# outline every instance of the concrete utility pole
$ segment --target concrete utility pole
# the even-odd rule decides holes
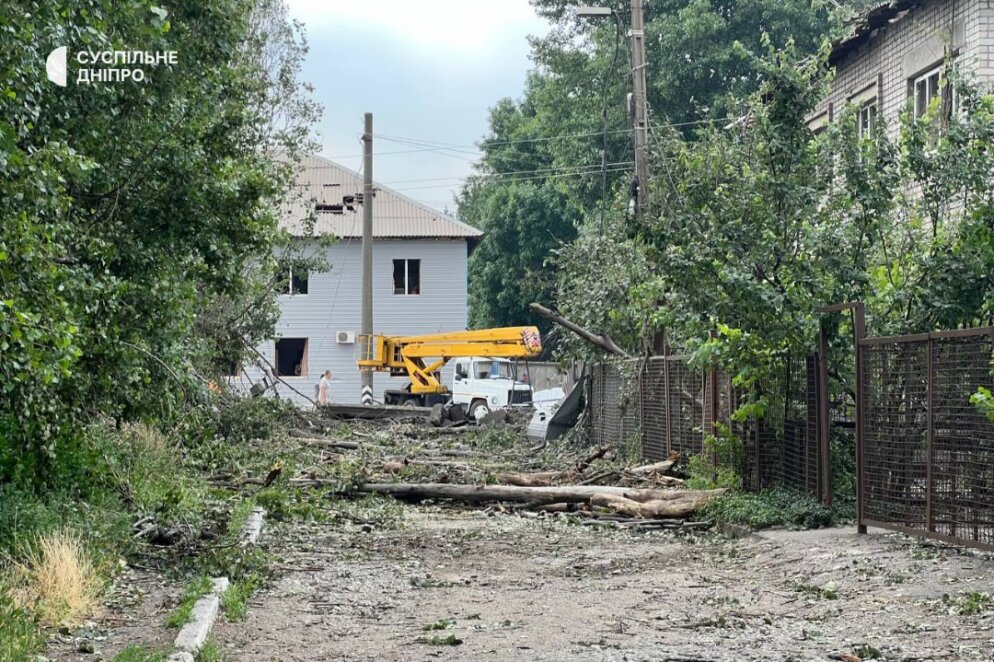
[[[373,269],[372,255],[373,239],[373,161],[372,154],[373,134],[372,113],[365,113],[364,119],[363,148],[363,171],[364,181],[362,205],[363,209],[362,260],[362,286],[361,331],[363,341],[360,345],[360,349],[365,355],[372,349],[371,337],[373,333],[373,291],[372,287]],[[369,368],[361,370],[361,401],[365,406],[373,403],[373,371]]]
[[[631,26],[630,33],[633,81],[633,125],[635,160],[635,173],[638,180],[638,196],[636,202],[636,212],[641,212],[645,205],[648,181],[648,123],[645,44],[643,6],[643,0],[631,0]]]

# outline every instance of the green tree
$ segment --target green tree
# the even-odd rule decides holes
[[[302,48],[293,30],[282,13],[260,30],[259,11],[275,4],[269,0],[177,0],[172,2],[89,0],[83,2],[19,0],[0,17],[0,48],[11,56],[0,62],[0,298],[0,456],[0,479],[17,467],[32,474],[32,463],[46,462],[83,422],[94,417],[167,419],[204,387],[198,369],[209,346],[197,332],[198,314],[217,299],[251,301],[262,294],[274,270],[273,247],[284,239],[276,226],[279,206],[292,191],[293,162],[305,147],[312,110],[294,79]],[[178,64],[145,65],[146,80],[78,84],[75,53],[86,51],[176,51]],[[69,86],[61,89],[45,80],[45,56],[58,45],[69,47]],[[259,56],[275,50],[286,55],[282,60]]]

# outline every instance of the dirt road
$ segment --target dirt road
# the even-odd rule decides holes
[[[825,660],[855,652],[865,659],[908,660],[994,660],[994,609],[971,614],[979,592],[992,592],[994,561],[991,557],[885,534],[857,537],[847,531],[780,533],[729,541],[710,534],[698,536],[597,530],[553,518],[541,519],[411,506],[398,529],[364,531],[361,526],[289,525],[268,530],[269,544],[283,561],[282,579],[254,597],[247,621],[220,624],[217,636],[226,655],[237,660],[765,660]]]

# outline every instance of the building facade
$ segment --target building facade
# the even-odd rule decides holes
[[[994,0],[896,0],[867,11],[854,25],[850,33],[833,45],[829,61],[836,74],[830,93],[809,120],[809,126],[816,131],[830,123],[851,104],[857,111],[857,126],[860,134],[873,131],[883,118],[890,132],[898,132],[900,114],[909,109],[917,115],[923,114],[933,99],[938,98],[949,108],[955,107],[955,95],[946,82],[945,70],[950,63],[966,76],[983,86],[994,82]]]
[[[300,203],[283,211],[282,226],[297,235],[306,254],[324,250],[331,270],[323,273],[290,274],[285,291],[279,298],[281,313],[274,337],[256,349],[271,365],[259,362],[246,366],[234,381],[235,388],[248,391],[258,381],[274,382],[278,395],[308,406],[324,370],[332,370],[332,401],[342,403],[360,402],[360,375],[356,364],[361,317],[361,294],[362,176],[317,155],[305,160],[297,183],[306,191]],[[374,334],[413,335],[465,329],[467,325],[467,256],[483,236],[480,231],[387,188],[376,185],[373,209],[373,304]],[[337,240],[331,247],[319,248],[316,241],[305,237],[303,220],[313,211],[317,214],[313,234],[334,236]],[[375,372],[373,389],[378,401],[386,388],[403,388],[408,380]],[[279,381],[267,373],[276,371]],[[442,377],[450,380],[447,370]]]

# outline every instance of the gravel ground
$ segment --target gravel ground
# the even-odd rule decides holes
[[[419,506],[408,508],[401,528],[363,530],[360,526],[279,525],[264,536],[282,562],[281,580],[254,597],[246,621],[220,624],[216,635],[227,657],[238,660],[724,660],[827,660],[858,652],[865,659],[906,660],[994,660],[994,606],[975,614],[960,614],[971,592],[994,592],[994,560],[991,556],[883,533],[857,537],[851,529],[797,533],[777,532],[730,541],[710,534],[696,536],[593,529],[555,518],[535,518]]]

